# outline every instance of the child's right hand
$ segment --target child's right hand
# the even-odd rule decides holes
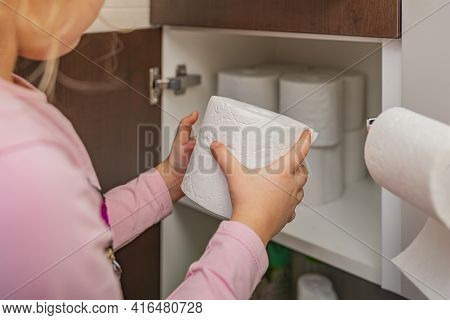
[[[311,142],[311,131],[306,130],[297,142],[285,156],[264,168],[256,170],[250,170],[242,165],[228,150],[224,145],[219,142],[211,143],[211,151],[226,176],[230,193],[233,209],[231,220],[244,223],[257,233],[265,245],[277,234],[281,231],[286,224],[295,218],[295,208],[302,200],[304,195],[303,188],[307,180],[307,170],[303,165],[303,161],[308,153]]]

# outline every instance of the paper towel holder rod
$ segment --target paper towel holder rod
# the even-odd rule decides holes
[[[150,85],[150,96],[149,94],[150,104],[153,105],[160,104],[160,101],[163,90],[168,89],[173,91],[175,95],[181,95],[185,94],[188,87],[196,86],[201,84],[201,75],[197,74],[188,74],[186,65],[181,64],[176,67],[176,76],[162,79],[160,69],[159,67],[153,67],[149,69],[149,73],[150,79],[149,83]]]
[[[368,118],[366,122],[367,130],[371,130],[370,129],[373,125],[375,122],[377,118]]]

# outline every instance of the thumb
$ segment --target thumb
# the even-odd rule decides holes
[[[228,149],[228,148],[221,143],[216,141],[211,144],[210,148],[213,156],[226,176],[227,176],[241,169],[241,164],[232,154]]]

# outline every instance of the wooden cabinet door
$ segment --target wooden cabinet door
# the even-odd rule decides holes
[[[159,29],[141,31],[115,36],[111,33],[94,34],[85,36],[78,49],[87,59],[75,51],[61,60],[59,80],[56,89],[55,103],[72,122],[87,148],[90,155],[104,191],[129,181],[145,170],[159,162],[159,149],[139,148],[143,138],[138,126],[145,125],[161,126],[161,112],[159,108],[150,106],[148,98],[149,84],[148,71],[150,67],[161,66],[161,34]],[[160,295],[160,226],[156,225],[118,252],[117,257],[124,271],[121,279],[124,295],[128,299],[158,299]],[[148,152],[152,153],[152,161],[144,162],[142,158]],[[72,86],[68,80],[64,81],[62,76],[79,81]],[[120,49],[115,56],[107,57],[105,55],[114,53],[113,47]],[[110,71],[118,80],[106,72],[104,68]],[[101,68],[92,61],[103,66]]]
[[[401,0],[264,0],[151,0],[151,20],[153,24],[201,27],[240,29],[325,34],[387,38],[399,38],[401,31]]]
[[[149,86],[149,67],[161,66],[161,29],[133,31],[127,34],[102,33],[85,35],[75,51],[64,57],[60,61],[59,71],[55,93],[52,101],[71,122],[88,150],[104,192],[133,179],[141,172],[156,164],[160,161],[159,139],[158,130],[152,130],[154,144],[142,145],[144,132],[139,130],[142,124],[152,128],[161,127],[161,112],[159,108],[150,106],[148,98]],[[160,228],[159,223],[148,230],[138,238],[117,252],[117,257],[124,271],[121,280],[125,299],[160,299]],[[26,78],[37,67],[36,63],[22,60],[17,71]]]

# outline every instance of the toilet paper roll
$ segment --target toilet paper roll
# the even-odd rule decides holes
[[[210,144],[216,140],[222,142],[241,163],[251,169],[261,168],[278,159],[289,151],[304,130],[309,129],[306,125],[278,114],[245,103],[222,97],[211,97],[197,139],[197,143],[194,149],[181,187],[186,196],[198,204],[215,214],[229,219],[232,212],[232,206],[225,176],[210,152]],[[317,134],[312,130],[312,141],[316,140]]]
[[[310,72],[304,73],[283,75],[280,80],[280,113],[294,119],[302,122],[316,129],[321,134],[316,142],[316,147],[334,146],[343,140],[342,98],[343,88],[341,81],[332,81],[328,83],[329,78],[323,75]]]
[[[240,101],[276,112],[278,108],[278,80],[281,73],[275,70],[255,68],[243,68],[241,69],[236,69],[220,71],[218,74],[218,95]]]
[[[336,79],[343,82],[343,97],[342,104],[344,119],[344,131],[354,131],[363,128],[365,124],[367,110],[366,105],[366,83],[364,74],[353,70],[349,70],[342,74],[343,70],[326,68],[314,68],[313,71],[327,76],[331,79],[339,75]]]
[[[336,200],[341,197],[345,190],[344,175],[344,161],[343,144],[342,143],[331,147],[322,147],[318,148],[314,147],[310,149],[307,160],[309,172],[308,181],[304,189],[305,193],[304,201],[307,205],[314,206],[325,204]]]
[[[282,63],[269,63],[265,64],[258,65],[254,68],[265,70],[271,70],[279,73],[280,75],[292,73],[302,73],[308,71],[308,67],[303,65],[298,64]]]
[[[450,299],[450,231],[441,224],[430,218],[429,218],[422,230],[409,247],[392,261],[396,264],[406,277],[412,282],[430,299]]]
[[[367,176],[367,169],[364,158],[364,148],[367,135],[367,129],[364,128],[359,130],[347,132],[344,133],[344,164],[345,184],[347,185],[357,181],[361,180]]]
[[[327,277],[317,274],[304,274],[298,279],[297,288],[297,300],[337,300],[338,298],[336,293],[334,290],[332,282]]]
[[[450,225],[450,126],[402,108],[392,108],[381,114],[372,126],[369,132],[365,148],[365,159],[369,172],[377,183],[425,213],[442,221],[448,228]]]

